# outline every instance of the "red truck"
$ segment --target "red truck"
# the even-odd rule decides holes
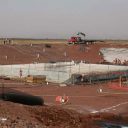
[[[75,36],[71,37],[68,41],[69,44],[76,44],[85,43],[85,40],[82,40],[81,37],[78,36],[74,37]]]
[[[86,36],[84,33],[80,32],[78,32],[77,36],[73,36],[69,39],[68,40],[68,44],[92,44],[97,41],[95,40],[85,40],[85,36]]]
[[[81,32],[79,32],[78,31],[77,36],[72,36],[68,41],[69,44],[78,44],[85,43],[85,34]],[[81,35],[82,37],[83,35],[84,39],[82,39]]]

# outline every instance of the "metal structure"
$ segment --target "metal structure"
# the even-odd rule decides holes
[[[120,78],[121,76],[122,80],[122,81],[126,81],[128,77],[128,70],[124,70],[126,71],[116,71],[105,73],[97,74],[95,73],[86,75],[82,74],[72,74],[70,81],[72,84],[85,84],[83,83],[88,84],[94,84],[100,82],[114,81],[118,81]]]

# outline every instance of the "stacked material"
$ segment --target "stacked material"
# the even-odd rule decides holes
[[[27,75],[26,82],[31,83],[45,83],[46,81],[46,76],[44,75],[29,75],[28,77]]]

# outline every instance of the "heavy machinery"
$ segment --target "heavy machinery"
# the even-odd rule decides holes
[[[79,32],[78,31],[77,36],[73,36],[68,40],[68,44],[87,44],[85,45],[89,44],[92,44],[98,40],[86,40],[85,37],[86,36],[83,32]]]
[[[85,42],[85,36],[87,35],[83,34],[85,33],[79,32],[78,31],[77,36],[73,36],[68,40],[68,44],[85,44],[86,40]],[[83,37],[83,38],[82,39],[82,37]]]

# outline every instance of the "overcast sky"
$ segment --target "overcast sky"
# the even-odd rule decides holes
[[[114,39],[128,39],[128,0],[0,0],[0,37],[10,37],[33,38],[67,38],[74,34],[78,32],[82,32],[86,33],[87,37],[87,38],[91,38]]]

